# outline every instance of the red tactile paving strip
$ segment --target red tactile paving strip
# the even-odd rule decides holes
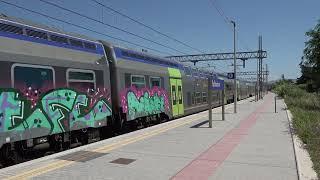
[[[180,171],[174,176],[170,179],[175,180],[205,180],[209,178],[214,172],[218,168],[234,149],[248,133],[250,129],[256,122],[258,117],[258,113],[262,112],[265,107],[271,102],[271,95],[269,98],[252,113],[240,122],[239,125],[231,130],[225,135],[215,144],[214,143],[211,147],[201,154],[189,164]]]

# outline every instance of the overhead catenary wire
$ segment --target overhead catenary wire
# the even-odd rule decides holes
[[[115,39],[119,41],[125,42],[126,43],[131,44],[135,46],[142,47],[142,48],[151,50],[159,53],[164,54],[173,55],[167,52],[160,51],[156,49],[148,47],[135,43],[129,41],[116,37],[114,37],[110,35],[102,33],[92,29],[88,28],[87,27],[72,23],[65,20],[60,19],[55,17],[50,16],[43,13],[32,10],[15,4],[9,2],[3,1],[5,0],[0,0],[0,2],[4,3],[29,12],[40,15],[47,18],[57,21],[62,22],[66,24],[71,25],[78,28],[84,29],[84,30],[92,32],[109,38]],[[219,69],[223,72],[226,72],[219,68],[215,68],[218,69]],[[218,64],[217,66],[219,66]]]
[[[205,53],[205,52],[196,48],[192,47],[189,45],[165,34],[157,30],[152,27],[145,24],[123,13],[119,11],[96,0],[89,0],[93,2],[94,2],[103,7],[109,10],[126,18],[138,24],[155,32],[166,37],[186,46],[201,53]],[[223,12],[221,12],[217,9],[222,16],[223,16]],[[228,17],[227,19],[226,17],[226,21],[229,21]],[[223,68],[222,66],[217,64],[217,66],[219,66]],[[226,71],[221,70],[224,72]]]
[[[126,18],[136,23],[153,31],[168,38],[180,43],[188,47],[201,53],[205,53],[205,52],[196,48],[192,47],[189,45],[174,38],[157,30],[152,27],[145,24],[127,15],[119,11],[96,0],[89,0],[93,2],[94,2],[103,7],[109,10]],[[218,64],[215,66],[219,66],[223,68],[225,68]],[[226,72],[222,70],[223,69],[218,68],[223,72]]]
[[[175,38],[156,29],[150,26],[145,24],[138,20],[131,17],[130,16],[123,13],[118,10],[115,10],[115,9],[100,2],[96,0],[91,0],[91,1],[96,3],[101,6],[109,10],[126,18],[144,27],[165,37],[170,39],[187,47],[189,47],[189,48],[202,53],[205,53],[205,51],[203,51],[188,44]]]
[[[232,29],[230,25],[231,20],[230,19],[229,17],[225,15],[224,11],[216,5],[216,0],[209,0],[210,3],[218,13],[221,17],[229,29],[230,28],[231,31]],[[237,38],[242,45],[243,43],[245,47],[247,51],[251,51],[250,50],[246,44],[244,44],[241,39],[237,36]]]
[[[103,36],[121,41],[126,43],[140,47],[147,49],[163,54],[172,55],[171,53],[160,51],[156,49],[148,47],[126,40],[116,37],[93,30],[84,26],[78,25],[61,19],[44,14],[40,12],[35,11],[21,6],[9,2],[3,1],[5,0],[0,0],[0,2],[1,2],[8,5],[13,6],[20,9],[30,12],[35,14],[40,15],[47,18],[52,19],[56,21],[62,22],[66,24],[71,25],[78,28],[98,34]]]
[[[153,40],[131,32],[129,31],[118,27],[104,22],[88,16],[77,12],[70,9],[66,8],[54,3],[46,1],[47,0],[38,0],[44,3],[48,4],[69,12],[77,15],[82,17],[93,21],[104,25],[117,30],[125,33],[136,37],[152,43],[177,52],[184,54],[186,54],[186,53],[177,49],[166,45]]]

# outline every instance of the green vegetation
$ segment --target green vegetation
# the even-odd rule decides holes
[[[311,93],[307,92],[308,85],[304,84],[294,84],[284,80],[279,82],[274,86],[274,90],[279,96],[283,97],[287,105],[293,116],[293,125],[294,131],[300,138],[303,142],[310,155],[314,165],[313,169],[314,168],[317,173],[319,178],[320,172],[320,95],[316,93]]]
[[[308,36],[308,40],[305,44],[304,54],[301,60],[300,66],[302,75],[298,80],[298,83],[302,84],[306,84],[308,92],[319,92],[320,90],[320,20],[317,25],[312,29],[306,33],[307,38]]]

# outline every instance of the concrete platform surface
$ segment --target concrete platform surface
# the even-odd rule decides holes
[[[277,101],[278,113],[274,113],[274,95],[270,93],[263,99],[255,103],[252,98],[239,102],[238,113],[233,114],[233,105],[226,106],[226,120],[221,122],[221,108],[213,109],[213,128],[208,128],[208,111],[203,112],[119,136],[38,159],[0,170],[0,179],[73,179],[80,180],[84,179],[141,180],[192,179],[196,180],[209,179],[216,179],[270,180],[282,179],[289,180],[298,179],[294,152],[285,107],[282,101]]]

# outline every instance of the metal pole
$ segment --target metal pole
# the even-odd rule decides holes
[[[212,128],[212,89],[211,91],[212,83],[212,76],[209,76],[208,79],[208,100],[209,116],[209,128]]]
[[[232,25],[233,23],[234,33],[234,113],[237,113],[237,83],[236,78],[237,80],[236,75],[236,64],[237,66],[236,61],[236,25],[235,21],[231,21]]]
[[[265,79],[265,74],[264,73],[263,62],[261,66],[262,68],[261,67],[262,72],[261,70],[262,74],[262,98],[265,94],[265,81],[264,83]]]
[[[261,68],[260,66],[261,71],[260,69],[261,75],[261,99],[263,99],[263,89],[264,85],[263,74],[263,68],[262,70],[263,66],[262,49],[262,36],[260,36],[261,40],[260,41],[260,59],[261,63],[260,64]]]
[[[257,72],[256,87],[256,101],[260,100],[259,99],[259,56],[257,59]],[[259,35],[258,44],[258,51],[260,48],[260,37]],[[259,55],[260,57],[260,53],[258,53]]]
[[[262,60],[261,55],[262,57],[262,51],[261,53],[262,49],[262,36],[260,36],[259,39],[259,99],[262,99]]]
[[[275,108],[275,113],[277,113],[276,102],[276,96],[274,96]]]
[[[268,94],[269,85],[268,84],[268,65],[266,63],[266,74],[267,72],[266,77],[266,83],[267,87],[266,92]]]
[[[225,102],[224,100],[225,96],[224,98],[225,94],[225,90],[223,86],[222,95],[222,120],[225,120]]]

